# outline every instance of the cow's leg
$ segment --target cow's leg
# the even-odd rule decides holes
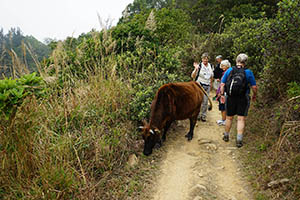
[[[195,117],[191,117],[190,120],[190,129],[186,136],[188,139],[188,141],[192,140],[194,131],[194,129],[197,119],[197,114]]]
[[[168,130],[172,123],[172,121],[167,121],[166,126],[165,124],[164,131],[162,137],[162,138],[163,143],[166,139],[166,134]]]

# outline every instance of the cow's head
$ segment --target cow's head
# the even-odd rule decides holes
[[[152,150],[155,145],[160,139],[160,131],[156,128],[149,128],[151,127],[147,124],[145,124],[145,125],[138,128],[142,130],[142,136],[144,140],[144,149],[143,154],[147,156],[151,154],[152,152]]]

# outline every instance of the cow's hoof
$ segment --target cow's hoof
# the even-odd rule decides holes
[[[193,135],[189,133],[184,136],[187,137],[188,141],[192,140],[193,136]]]
[[[193,139],[193,136],[189,136],[187,137],[189,142],[190,141]]]

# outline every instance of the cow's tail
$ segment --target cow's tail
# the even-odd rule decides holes
[[[211,99],[210,99],[208,94],[207,93],[201,85],[197,83],[201,90],[207,97],[209,101],[210,105],[209,104],[208,110],[212,110],[212,103]]]

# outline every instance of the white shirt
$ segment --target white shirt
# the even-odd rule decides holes
[[[201,64],[201,69],[198,77],[196,81],[203,84],[208,85],[210,85],[211,81],[211,79],[213,76],[213,71],[209,62],[206,67],[202,62]],[[196,75],[198,73],[197,71]]]

